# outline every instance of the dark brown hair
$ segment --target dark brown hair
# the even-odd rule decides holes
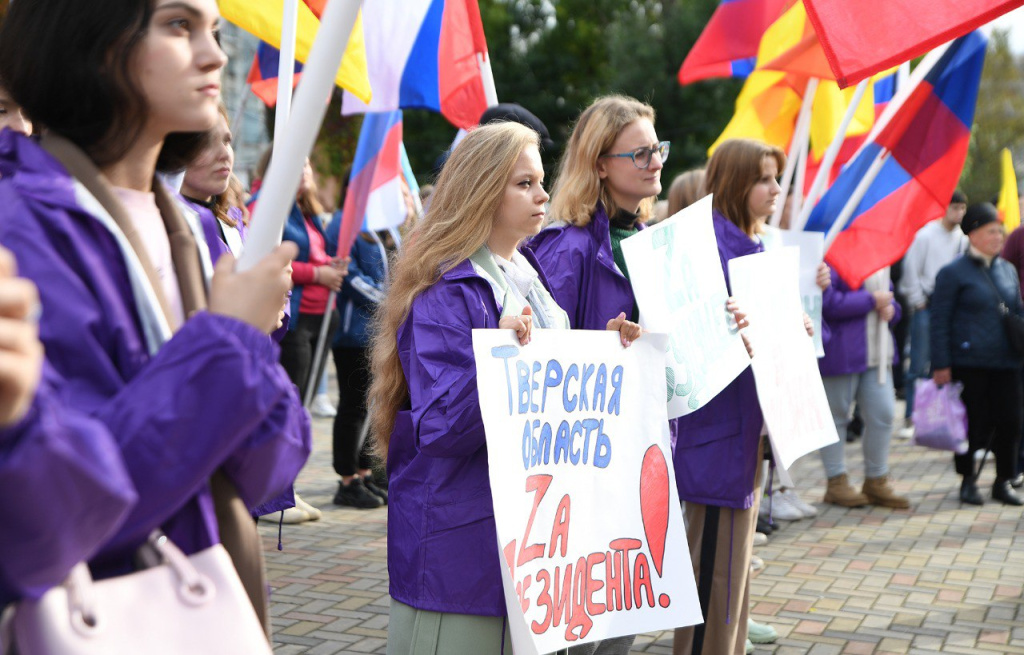
[[[145,126],[149,109],[134,77],[138,49],[147,32],[154,8],[153,0],[104,0],[101,6],[80,0],[23,0],[11,4],[0,30],[0,73],[13,97],[36,122],[75,143],[101,168],[123,158]],[[181,133],[167,136],[157,164],[158,170],[170,172],[183,170],[202,146],[203,134]]]

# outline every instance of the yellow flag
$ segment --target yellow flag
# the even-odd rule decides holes
[[[1001,187],[997,207],[1007,233],[1011,232],[1020,226],[1021,221],[1016,174],[1013,166],[1012,157],[1009,149],[1005,148],[1001,152]]]
[[[284,4],[284,0],[219,0],[219,6],[222,17],[274,47],[280,48]],[[348,42],[336,79],[337,86],[349,91],[361,100],[368,103],[372,97],[368,73],[361,10]],[[299,13],[296,40],[296,59],[304,64],[307,60],[320,24],[318,19],[305,2],[299,2]]]

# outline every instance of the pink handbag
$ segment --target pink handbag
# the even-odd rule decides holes
[[[163,535],[155,531],[148,543],[163,559],[163,564],[127,575],[98,581],[92,581],[87,565],[77,564],[63,584],[48,591],[37,601],[24,600],[18,603],[0,631],[7,641],[13,639],[14,652],[18,655],[191,655],[273,655],[270,646],[226,550],[218,544],[188,557]]]

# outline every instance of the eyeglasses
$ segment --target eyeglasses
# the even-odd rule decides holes
[[[649,167],[653,154],[657,153],[662,164],[667,160],[670,150],[670,141],[663,141],[652,147],[641,147],[627,153],[609,154],[602,155],[599,157],[626,158],[630,158],[635,166],[640,169],[645,169]]]

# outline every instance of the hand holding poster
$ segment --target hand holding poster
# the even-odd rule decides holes
[[[747,330],[754,354],[751,361],[761,407],[779,466],[787,469],[801,456],[838,441],[837,435],[819,371],[812,343],[803,325],[799,285],[799,251],[793,246],[734,259],[728,265],[734,295],[749,317],[750,326]]]
[[[795,246],[799,248],[799,286],[805,313],[811,318],[815,332],[813,339],[817,358],[825,357],[822,338],[822,290],[817,283],[817,272],[820,265],[824,260],[824,234],[819,232],[810,232],[786,230],[780,230],[782,243],[786,246]]]
[[[481,409],[487,438],[489,472],[510,628],[516,654],[549,653],[567,646],[613,637],[696,624],[701,616],[674,478],[663,389],[665,335],[646,335],[623,349],[616,331],[534,330],[530,344],[522,348],[509,330],[473,330],[473,338]]]
[[[738,376],[750,364],[750,360],[730,314],[725,309],[728,293],[718,252],[711,215],[711,196],[708,196],[670,218],[623,241],[622,248],[640,313],[640,322],[646,330],[669,334],[669,355],[666,359],[668,417],[673,418],[691,413],[704,406]]]

